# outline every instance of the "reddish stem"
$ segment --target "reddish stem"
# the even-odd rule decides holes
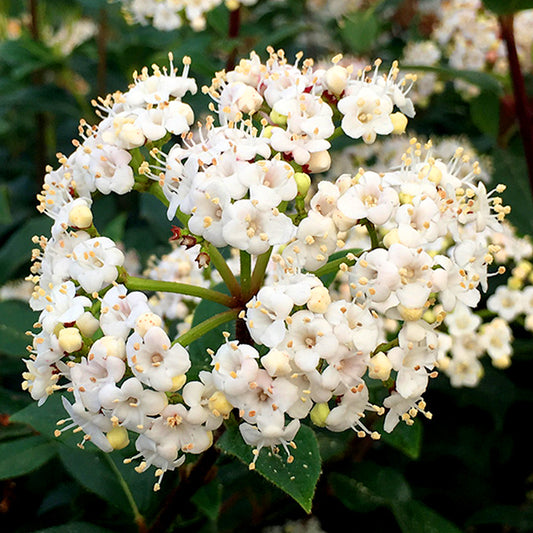
[[[514,34],[514,18],[512,14],[507,15],[502,15],[498,17],[502,38],[506,45],[510,73],[512,80],[516,114],[518,119],[528,172],[530,188],[530,192],[533,198],[533,114],[528,100],[523,76],[517,52]]]

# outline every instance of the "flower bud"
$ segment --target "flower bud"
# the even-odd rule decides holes
[[[311,180],[308,174],[302,172],[298,172],[294,174],[294,178],[296,182],[297,186],[298,193],[303,197],[305,197],[309,189],[311,184]]]
[[[214,413],[218,413],[220,416],[227,417],[233,408],[222,391],[217,391],[210,397],[208,401],[209,409]]]
[[[313,423],[314,424],[319,427],[326,427],[326,420],[330,412],[330,409],[327,403],[319,403],[314,406],[310,412],[310,418]]]
[[[398,310],[402,318],[407,321],[416,321],[421,319],[424,313],[425,309],[423,308],[408,308],[398,304]]]
[[[378,379],[382,381],[386,381],[390,377],[390,373],[392,368],[392,364],[388,357],[383,352],[379,352],[370,359],[369,364],[368,376],[373,379]]]
[[[255,113],[261,106],[263,102],[263,98],[254,88],[247,85],[242,95],[238,98],[237,103],[238,109],[244,113],[251,114]]]
[[[327,288],[322,286],[311,288],[311,294],[307,304],[308,309],[313,312],[321,314],[325,312],[331,302],[331,297]]]
[[[89,311],[86,311],[77,319],[76,324],[82,334],[87,337],[91,337],[98,329],[100,325],[99,320],[94,317]]]
[[[426,163],[420,170],[417,176],[421,179],[425,178],[434,183],[438,185],[442,179],[442,172],[435,164],[431,165]]]
[[[82,205],[75,205],[70,211],[68,220],[70,225],[75,228],[82,229],[87,229],[92,225],[93,221],[93,215],[91,209],[86,205],[80,204]]]
[[[278,125],[283,127],[287,125],[287,116],[281,114],[274,110],[273,109],[270,113],[270,118],[274,124]]]
[[[93,351],[97,345],[99,349],[101,345],[105,351],[105,357],[117,357],[121,359],[126,359],[126,348],[124,339],[120,337],[113,336],[107,335],[97,340],[93,345]]]
[[[310,158],[307,164],[311,172],[315,173],[324,172],[330,169],[331,163],[331,157],[328,151],[326,150],[323,151],[311,153]]]
[[[493,366],[499,369],[504,369],[509,367],[511,363],[511,359],[507,354],[496,359],[493,359],[492,362]]]
[[[147,312],[140,315],[137,319],[135,327],[135,331],[143,338],[147,331],[153,327],[160,327],[162,323],[162,319],[154,313],[150,312]]]
[[[264,368],[266,369],[270,376],[276,377],[290,374],[292,372],[292,368],[290,364],[290,358],[287,353],[276,349],[271,349],[266,355],[261,358],[261,362]]]
[[[116,426],[107,433],[106,437],[113,449],[118,450],[125,448],[129,443],[129,437],[128,432],[126,428],[120,426]]]
[[[175,392],[179,390],[183,387],[187,380],[187,378],[185,374],[180,374],[182,375],[174,376],[172,379],[172,387],[169,392]]]
[[[59,345],[62,350],[68,353],[72,353],[77,351],[81,349],[83,342],[80,332],[76,327],[68,327],[60,330],[58,335]]]
[[[383,238],[383,244],[387,249],[391,247],[393,243],[394,244],[399,242],[398,229],[394,228],[387,232]]]
[[[339,96],[345,89],[348,81],[349,75],[347,69],[339,65],[335,65],[326,71],[325,80],[328,91],[337,96]]]
[[[398,112],[390,114],[390,118],[393,126],[392,134],[401,134],[405,132],[408,121],[407,117],[403,113]]]

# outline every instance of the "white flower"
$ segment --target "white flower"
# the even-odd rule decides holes
[[[85,291],[89,293],[96,292],[113,282],[118,276],[117,266],[122,266],[124,259],[124,255],[122,251],[118,249],[113,241],[106,237],[96,237],[83,242],[76,245],[72,253],[70,268],[70,274],[73,279],[77,280]]]
[[[251,254],[258,255],[267,251],[272,245],[283,244],[290,240],[294,234],[295,228],[291,219],[270,205],[262,203],[257,200],[239,200],[226,208],[223,214],[223,227],[222,234],[228,244]]]
[[[133,333],[128,340],[126,346],[128,362],[133,373],[141,382],[159,391],[167,391],[176,390],[176,384],[183,385],[183,376],[189,369],[191,364],[187,350],[178,343],[172,345],[166,333],[159,327],[155,326],[148,329],[143,338],[137,333]]]
[[[398,195],[392,187],[384,186],[382,178],[376,173],[371,171],[367,171],[361,176],[356,184],[348,189],[337,201],[338,208],[344,215],[352,219],[367,219],[371,222],[377,225],[383,225],[391,216],[395,208],[399,204]]]
[[[292,462],[292,456],[288,449],[288,445],[293,445],[293,441],[300,427],[300,422],[296,419],[291,421],[285,427],[285,419],[284,415],[281,411],[270,410],[272,411],[257,416],[256,425],[244,423],[239,426],[241,434],[246,443],[255,447],[254,458],[249,468],[254,470],[256,461],[262,448],[266,446],[273,448],[280,445],[284,448],[288,456],[288,462]]]
[[[393,126],[390,116],[393,109],[393,104],[390,98],[375,86],[364,86],[347,94],[338,101],[338,109],[344,116],[341,123],[342,130],[349,136],[355,139],[362,138],[365,143],[373,143],[377,134],[386,135],[392,132]]]
[[[294,303],[292,299],[276,286],[264,286],[258,293],[247,305],[246,320],[252,338],[257,342],[271,348],[281,343],[286,333],[285,320],[289,315],[292,310]]]
[[[148,425],[148,416],[154,416],[160,414],[163,409],[167,406],[168,402],[166,395],[160,392],[144,389],[140,381],[133,376],[122,383],[120,387],[113,383],[108,383],[102,386],[99,392],[99,399],[103,408],[109,411],[109,416],[118,418],[118,423],[122,426],[137,432],[144,430]]]

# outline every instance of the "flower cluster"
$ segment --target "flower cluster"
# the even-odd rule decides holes
[[[198,31],[205,30],[207,13],[223,3],[231,10],[235,10],[241,5],[250,6],[255,4],[257,0],[204,0],[197,0],[193,2],[185,0],[120,0],[122,4],[127,19],[134,23],[139,23],[143,25],[151,25],[155,28],[162,31],[169,31],[177,29],[185,25],[190,25],[193,30]]]
[[[447,348],[439,327],[460,328],[464,309],[475,308],[487,286],[490,265],[501,248],[492,241],[509,209],[497,195],[504,187],[488,191],[479,178],[482,170],[458,148],[448,162],[433,157],[431,144],[412,139],[397,168],[379,173],[361,168],[318,183],[311,190],[311,175],[329,170],[331,139],[341,135],[373,144],[377,136],[402,132],[414,109],[407,95],[415,78],[400,77],[396,62],[385,76],[379,73],[380,62],[358,72],[340,66],[338,56],[327,69],[317,69],[299,54],[291,64],[283,52],[270,49],[265,63],[254,52],[231,72],[219,72],[204,92],[212,96],[211,115],[192,131],[193,111],[181,98],[197,89],[194,80],[188,77],[189,58],[180,76],[171,62],[169,70],[154,67],[151,75],[144,68],[127,92],[110,95],[96,103],[103,117],[96,127],[81,126],[82,139],[72,156],[60,156],[61,167],[47,172],[38,208],[53,220],[50,238],[37,237],[31,279],[36,285],[29,304],[40,313],[22,384],[40,404],[56,391],[64,391],[63,403],[70,417],[64,429],[79,426],[88,440],[107,452],[126,446],[134,436],[139,472],[155,466],[158,489],[164,472],[181,466],[187,453],[198,454],[210,447],[226,418],[237,418],[242,439],[252,447],[250,468],[254,468],[261,448],[284,449],[290,462],[300,426],[306,420],[335,432],[351,429],[362,437],[380,438],[372,424],[375,416],[385,415],[384,431],[392,431],[400,419],[409,424],[418,412],[430,417],[422,397]],[[124,267],[124,254],[113,240],[99,235],[92,218],[92,192],[124,194],[134,189],[156,195],[166,207],[168,218],[181,224],[168,229],[176,248],[159,262],[154,262],[146,278],[133,277]],[[212,363],[198,372],[187,348],[192,341],[232,320],[236,321],[235,333],[220,330],[220,340],[208,349]],[[188,318],[199,300],[211,300],[229,309],[198,323],[178,328],[179,337],[170,339],[168,321]],[[235,250],[228,261],[219,249]],[[217,281],[226,284],[226,293],[215,288]]]

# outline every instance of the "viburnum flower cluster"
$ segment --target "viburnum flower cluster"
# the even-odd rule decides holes
[[[169,31],[177,29],[185,25],[190,25],[193,30],[198,31],[204,30],[206,26],[206,13],[214,9],[218,6],[224,4],[231,10],[235,10],[241,5],[250,6],[255,4],[257,0],[161,0],[120,0],[127,19],[134,23],[139,23],[143,25],[151,25],[155,28],[162,31]]]
[[[414,77],[400,77],[396,62],[385,75],[379,72],[380,61],[358,72],[339,66],[340,55],[327,68],[317,69],[299,54],[291,64],[282,51],[270,50],[266,62],[253,52],[230,72],[220,71],[203,91],[213,97],[208,118],[191,130],[193,110],[183,99],[198,88],[189,75],[189,57],[179,75],[170,55],[170,68],[143,69],[126,92],[117,92],[95,103],[103,120],[92,128],[82,122],[75,152],[59,158],[60,167],[46,174],[38,208],[53,220],[50,237],[37,237],[31,279],[36,285],[29,304],[39,315],[22,385],[40,405],[52,394],[60,394],[68,416],[57,433],[80,426],[84,438],[107,452],[125,447],[134,438],[139,472],[154,466],[158,489],[164,473],[180,466],[188,453],[198,454],[210,447],[228,419],[237,420],[242,437],[251,447],[249,468],[253,469],[262,448],[283,449],[292,463],[300,426],[308,421],[335,432],[351,429],[362,437],[380,438],[374,421],[384,415],[384,431],[392,431],[401,419],[410,425],[418,412],[430,417],[423,396],[431,378],[435,377],[448,348],[441,331],[477,327],[460,317],[478,304],[500,247],[492,241],[508,211],[498,195],[505,187],[488,190],[479,179],[481,169],[458,148],[449,162],[433,158],[431,144],[412,140],[396,168],[381,173],[361,168],[311,185],[311,176],[330,169],[332,139],[342,135],[371,144],[379,136],[402,132],[415,110],[408,96]],[[151,265],[145,278],[129,274],[124,265],[125,256],[118,243],[98,233],[92,211],[93,193],[125,194],[133,190],[155,195],[166,208],[173,251]],[[220,331],[219,340],[207,349],[212,363],[198,372],[187,346],[212,330]],[[208,299],[228,309],[191,325],[197,303]],[[184,321],[174,337],[167,324],[175,319]]]

